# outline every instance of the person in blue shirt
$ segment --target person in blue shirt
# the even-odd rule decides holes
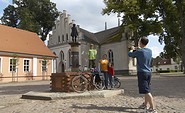
[[[138,80],[139,94],[144,94],[144,99],[145,99],[144,103],[140,106],[139,107],[139,108],[144,109],[151,113],[157,113],[157,112],[154,107],[153,97],[150,91],[151,74],[151,68],[150,70],[152,58],[152,51],[148,48],[146,48],[146,44],[147,45],[149,41],[146,37],[141,37],[138,43],[138,46],[140,47],[136,48],[133,46],[131,48],[130,52],[128,54],[129,57],[132,57],[137,59],[137,74]],[[149,102],[149,109],[147,109],[147,103],[148,104]]]

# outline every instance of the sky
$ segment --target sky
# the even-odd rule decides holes
[[[105,6],[105,3],[104,5],[103,0],[49,0],[52,2],[56,3],[56,8],[57,6],[58,11],[63,12],[63,10],[66,10],[68,15],[69,13],[71,16],[71,20],[75,20],[75,23],[81,27],[82,28],[94,33],[96,32],[103,31],[105,28],[105,21],[107,24],[107,29],[108,29],[119,26],[118,25],[118,19],[117,14],[106,15],[102,15],[102,10]],[[163,51],[163,49],[164,45],[160,45],[160,44],[158,41],[158,37],[156,36],[149,36],[149,43],[147,47],[151,49],[152,49],[153,55],[154,58],[159,55],[159,53]],[[3,11],[8,5],[12,3],[12,0],[0,0],[0,17],[3,15]]]

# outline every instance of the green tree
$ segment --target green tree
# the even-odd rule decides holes
[[[183,62],[183,66],[185,67],[185,0],[104,0],[104,2],[106,6],[103,10],[103,14],[118,13],[122,15],[123,15],[123,21],[122,25],[124,29],[126,27],[128,28],[132,31],[134,35],[132,37],[137,43],[138,38],[144,36],[146,36],[150,34],[158,35],[159,37],[159,41],[160,43],[165,42],[164,55],[166,57],[175,59],[179,57],[181,58]]]
[[[126,27],[128,28],[133,32],[132,39],[134,39],[137,46],[137,44],[138,38],[142,36],[148,36],[149,34],[153,34],[155,35],[162,32],[162,28],[160,19],[156,11],[156,13],[155,14],[156,9],[155,5],[152,5],[156,3],[154,3],[150,0],[145,1],[143,0],[104,0],[104,2],[106,6],[103,10],[103,14],[117,13],[122,15],[123,21],[122,23],[123,29]]]
[[[2,24],[9,25],[7,26],[17,27],[18,19],[17,9],[12,5],[7,6],[4,10],[4,14],[1,18]]]
[[[160,40],[163,40],[165,44],[164,51],[164,57],[171,58],[173,58],[175,62],[176,61],[180,58],[181,59],[183,63],[183,67],[185,67],[185,30],[185,0],[167,0],[163,1],[160,1],[162,5],[160,7],[160,15],[162,15],[163,25],[164,30],[161,36],[160,35]],[[185,74],[185,69],[184,72]]]
[[[12,26],[12,27],[16,27],[22,29],[34,32],[38,34],[41,38],[44,42],[45,41],[48,34],[51,31],[59,14],[58,15],[58,11],[56,8],[56,4],[51,2],[49,1],[51,0],[13,0],[14,5],[15,4],[17,12],[15,12],[18,17],[18,21],[16,24],[16,26]],[[3,16],[1,19],[3,23],[7,25],[6,21],[8,21],[9,23],[10,19],[9,18],[5,18],[7,14],[8,15],[9,15],[8,12],[4,12]],[[6,19],[3,19],[4,18]]]

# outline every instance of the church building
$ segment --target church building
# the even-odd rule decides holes
[[[96,66],[97,68],[99,63],[98,63],[102,56],[102,55],[106,54],[108,57],[109,62],[113,63],[114,65],[115,74],[123,75],[127,75],[134,74],[136,71],[136,59],[130,58],[128,56],[129,47],[131,46],[133,42],[129,39],[128,32],[124,31],[120,28],[120,26],[109,29],[105,29],[105,30],[99,32],[93,33],[82,28],[81,29],[79,25],[77,25],[77,29],[78,33],[77,42],[81,43],[80,44],[79,49],[79,62],[80,66],[84,67],[85,66],[89,67],[88,51],[92,43],[97,51]],[[71,71],[71,47],[69,43],[72,42],[71,32],[71,28],[75,22],[70,20],[70,15],[66,13],[65,9],[64,11],[60,13],[59,18],[56,22],[56,25],[53,27],[52,32],[49,37],[48,46],[53,53],[57,56],[59,56],[54,60],[53,67],[53,71],[56,72],[60,72]]]

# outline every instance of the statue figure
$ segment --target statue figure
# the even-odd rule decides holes
[[[72,31],[71,33],[72,39],[73,40],[71,41],[76,42],[76,37],[77,39],[78,33],[76,27],[76,25],[74,23],[72,29],[71,27]]]

